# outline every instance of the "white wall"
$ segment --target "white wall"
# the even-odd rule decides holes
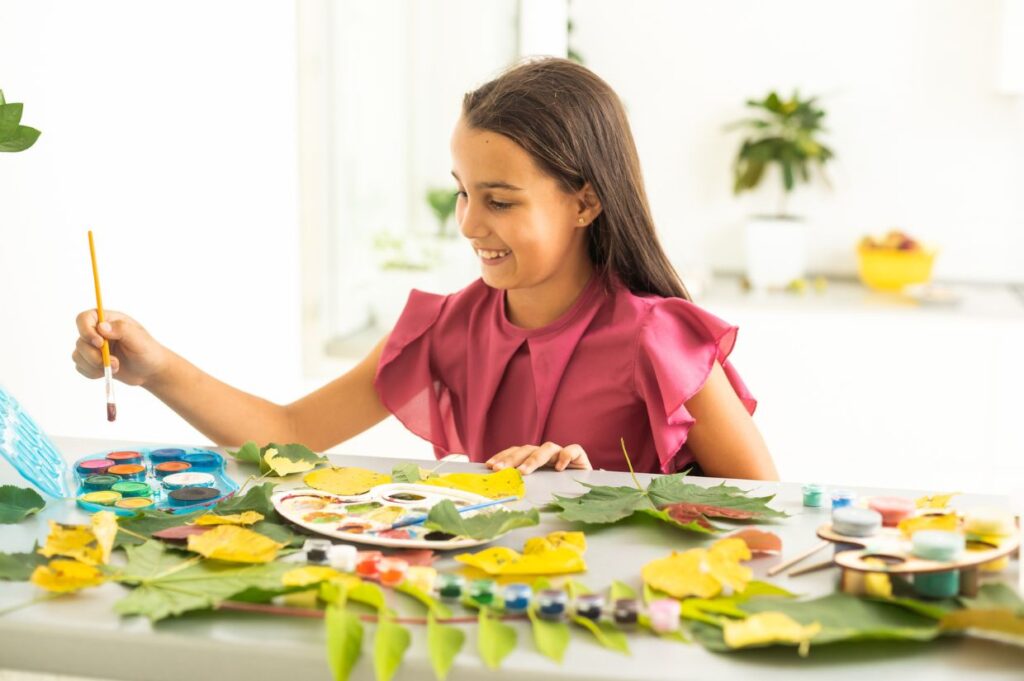
[[[589,65],[619,92],[629,109],[655,217],[671,255],[677,262],[706,258],[717,268],[742,269],[742,251],[734,247],[744,214],[775,207],[774,195],[738,200],[731,195],[731,162],[739,144],[738,133],[724,134],[722,126],[745,115],[743,101],[764,96],[770,88],[821,95],[831,133],[827,138],[839,157],[830,170],[834,190],[800,190],[791,208],[805,215],[816,228],[812,269],[853,273],[853,246],[860,235],[899,227],[941,246],[936,277],[971,280],[1024,280],[1024,98],[997,93],[1000,36],[998,0],[864,0],[860,2],[721,0],[712,2],[573,0],[574,43]]]
[[[277,400],[292,399],[299,391],[300,368],[296,119],[296,40],[294,3],[265,0],[177,0],[173,2],[0,0],[0,86],[9,100],[25,103],[24,123],[43,130],[38,143],[24,154],[0,154],[0,288],[3,304],[0,338],[0,379],[53,434],[186,442],[198,440],[199,435],[141,390],[118,386],[119,420],[105,423],[102,382],[86,382],[72,368],[75,313],[94,305],[85,230],[95,230],[105,306],[134,314],[163,342],[229,382]]]

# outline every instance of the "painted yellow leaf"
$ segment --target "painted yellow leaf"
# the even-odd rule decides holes
[[[38,566],[31,575],[30,582],[48,591],[59,593],[73,592],[85,588],[99,585],[105,581],[105,577],[95,566],[86,564],[76,560],[68,560],[59,559],[51,561],[48,565]]]
[[[960,493],[950,493],[946,494],[938,494],[922,496],[916,500],[916,506],[920,509],[942,509],[947,507],[952,497]]]
[[[805,626],[781,612],[763,612],[738,620],[724,620],[722,624],[724,642],[731,648],[738,648],[775,643],[785,643],[799,645],[799,655],[807,656],[811,639],[821,631],[821,623],[815,622]]]
[[[44,545],[37,552],[46,557],[61,556],[74,559],[88,565],[99,565],[103,563],[104,552],[92,528],[88,526],[65,525],[54,521],[50,521],[50,532]]]
[[[287,587],[299,587],[312,585],[344,575],[331,567],[323,566],[307,565],[290,570],[282,575],[282,584]]]
[[[222,515],[206,514],[196,519],[193,524],[202,526],[225,525],[239,525],[246,526],[255,524],[263,520],[265,516],[255,511],[246,511],[240,514]]]
[[[947,513],[945,514],[934,514],[908,517],[900,521],[898,526],[903,536],[909,538],[915,533],[922,530],[939,530],[954,531],[958,529],[959,525],[959,520],[955,513]]]
[[[362,517],[366,520],[389,525],[395,522],[404,512],[402,508],[394,506],[384,506],[367,513]]]
[[[304,478],[305,484],[312,488],[335,494],[349,496],[358,495],[368,491],[373,487],[391,482],[391,476],[366,469],[355,467],[329,467],[308,473]]]
[[[209,558],[233,562],[252,563],[265,563],[274,559],[279,549],[283,548],[284,544],[275,542],[263,535],[248,529],[231,525],[221,525],[201,534],[188,537],[188,549]]]
[[[751,555],[745,542],[738,538],[727,538],[717,542],[708,549],[697,548],[682,552],[674,552],[668,557],[651,561],[642,568],[643,581],[653,588],[677,598],[693,596],[700,598],[709,598],[719,595],[726,586],[737,592],[744,590],[753,576],[752,570],[739,562],[750,559]]]
[[[565,574],[586,571],[586,566],[583,556],[586,546],[585,536],[580,532],[553,532],[546,536],[528,539],[524,546],[523,555],[508,547],[492,547],[473,554],[463,554],[456,556],[456,560],[481,570],[490,575],[546,575]]]
[[[267,467],[277,475],[282,477],[296,473],[310,471],[314,469],[317,465],[315,461],[301,460],[294,461],[285,457],[281,456],[276,448],[270,448],[265,453],[263,459]]]
[[[420,484],[425,484],[458,489],[475,493],[493,499],[515,496],[520,498],[525,495],[525,487],[521,473],[515,468],[507,468],[497,472],[485,474],[469,473],[452,473],[422,480]]]

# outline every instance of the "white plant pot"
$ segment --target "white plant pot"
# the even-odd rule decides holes
[[[803,278],[806,272],[807,252],[807,226],[800,218],[753,217],[747,220],[745,238],[747,277],[752,287],[756,289],[769,289],[784,288],[794,280]]]

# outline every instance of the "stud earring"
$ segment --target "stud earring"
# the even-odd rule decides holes
[[[580,217],[579,219],[578,217],[578,221],[581,225],[584,221],[584,218]]]

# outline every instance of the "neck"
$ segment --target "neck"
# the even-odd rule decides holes
[[[592,264],[587,259],[582,263],[577,263],[575,267],[561,269],[556,275],[538,285],[527,288],[511,289],[506,292],[506,314],[511,323],[522,328],[531,329],[543,327],[555,321],[569,310],[577,300],[594,274]]]

